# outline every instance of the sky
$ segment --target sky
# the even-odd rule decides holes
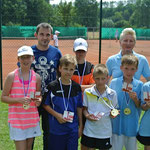
[[[61,0],[50,0],[50,4],[59,4],[59,3]],[[67,1],[68,2],[72,1],[73,2],[76,0],[62,0],[63,2]],[[115,0],[103,0],[103,3],[105,1],[109,1],[107,2],[112,1],[117,1]],[[100,0],[96,0],[99,2],[100,2]]]

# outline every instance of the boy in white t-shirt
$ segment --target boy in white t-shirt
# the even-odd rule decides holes
[[[58,36],[60,33],[60,32],[56,30],[54,36],[53,34],[54,45],[57,49],[58,47]]]
[[[112,147],[111,146],[110,142],[110,138],[112,134],[111,118],[115,118],[119,113],[119,112],[116,108],[118,105],[116,92],[108,87],[106,84],[108,80],[108,70],[104,64],[98,64],[94,67],[93,76],[95,83],[95,85],[90,88],[86,89],[85,89],[84,93],[83,104],[84,108],[83,112],[86,118],[86,121],[81,142],[83,145],[89,148],[89,150],[99,149],[100,150],[107,150]]]

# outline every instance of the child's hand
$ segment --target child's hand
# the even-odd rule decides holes
[[[136,101],[134,100],[137,100],[137,96],[136,92],[131,91],[129,92],[129,96],[132,100]]]
[[[146,104],[149,109],[150,107],[150,101],[146,101]]]
[[[38,107],[39,105],[40,107],[41,102],[41,98],[34,98],[35,105]]]
[[[31,100],[29,97],[22,97],[24,98],[20,98],[18,101],[18,102],[26,105],[30,104]]]
[[[88,114],[86,117],[88,120],[93,121],[97,121],[99,119],[97,117],[92,114]]]
[[[136,92],[130,91],[129,93],[129,97],[133,100],[137,108],[141,107],[140,106],[140,101],[138,99]]]
[[[56,118],[59,123],[61,124],[66,123],[66,120],[64,119],[62,114],[58,113],[57,114]]]

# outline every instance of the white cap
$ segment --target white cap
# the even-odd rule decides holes
[[[60,32],[56,30],[55,33],[55,34],[60,33]]]
[[[81,38],[79,38],[75,40],[74,43],[74,48],[73,46],[74,51],[82,50],[87,51],[88,47],[88,45],[85,39]]]
[[[32,48],[29,46],[23,46],[19,48],[18,51],[18,57],[25,55],[29,55],[33,56],[34,55],[33,52]]]

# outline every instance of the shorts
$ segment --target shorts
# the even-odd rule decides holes
[[[139,133],[136,138],[137,138],[138,141],[142,144],[146,146],[150,146],[150,136],[148,137],[144,136],[140,136]]]
[[[122,150],[124,145],[125,147],[125,149],[128,150],[137,150],[137,141],[135,136],[129,137],[130,136],[121,135],[113,134],[112,137],[112,150]]]
[[[50,133],[49,137],[48,146],[48,150],[67,150],[65,149],[70,150],[78,150],[78,132],[71,132],[71,133],[63,135],[57,135]]]
[[[83,133],[81,140],[81,144],[87,147],[91,148],[104,149],[108,149],[112,147],[110,143],[110,138],[101,139],[85,136]]]
[[[37,126],[25,129],[16,128],[12,127],[10,123],[9,122],[9,126],[10,136],[11,140],[18,141],[27,140],[25,139],[32,138],[38,136],[42,135],[41,134],[40,127],[39,123],[37,123]]]

